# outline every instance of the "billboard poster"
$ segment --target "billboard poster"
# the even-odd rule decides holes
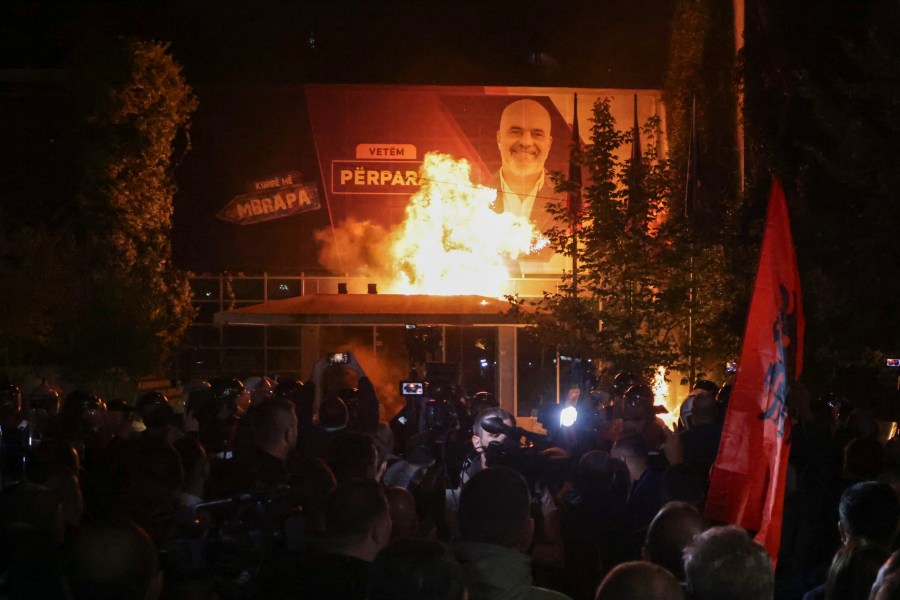
[[[310,183],[303,183],[301,173],[294,171],[286,174],[267,177],[261,180],[252,182],[247,193],[239,195],[232,199],[216,216],[222,220],[239,225],[249,225],[283,218],[320,208],[316,186]]]
[[[634,99],[637,94],[638,119],[641,124],[651,115],[663,115],[659,91],[550,88],[340,85],[309,85],[304,89],[321,179],[321,186],[332,232],[322,234],[338,236],[343,224],[365,222],[391,232],[404,224],[411,198],[426,186],[431,194],[442,183],[436,171],[422,172],[428,156],[438,153],[448,160],[466,159],[470,168],[468,177],[472,187],[483,186],[496,191],[492,210],[528,220],[539,233],[555,224],[545,208],[550,201],[565,202],[565,196],[555,193],[550,171],[568,173],[574,96],[577,92],[579,127],[583,142],[589,141],[591,109],[596,100],[608,98],[619,129],[628,129],[634,121]],[[506,262],[510,276],[559,274],[568,265],[563,256],[554,256],[551,249],[537,245]],[[352,252],[346,243],[338,246],[337,252]],[[621,159],[625,159],[631,148],[623,147]]]

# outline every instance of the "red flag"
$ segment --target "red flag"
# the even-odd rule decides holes
[[[581,189],[582,178],[581,175],[581,167],[575,158],[581,147],[577,113],[577,95],[575,93],[573,103],[573,117],[572,146],[570,155],[569,176],[569,182],[578,185],[578,190],[569,192],[567,196],[567,207],[568,213],[571,218],[576,218],[582,210]]]
[[[785,481],[790,440],[790,427],[785,400],[791,386],[802,370],[804,322],[799,277],[784,193],[779,181],[774,179],[770,195],[759,265],[750,305],[739,366],[726,415],[718,456],[713,467],[705,512],[710,519],[739,525],[756,534],[756,540],[767,548],[773,560],[777,559],[780,542]]]

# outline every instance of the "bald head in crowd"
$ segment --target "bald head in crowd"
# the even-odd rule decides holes
[[[412,493],[404,487],[392,486],[385,489],[385,495],[389,503],[392,523],[391,539],[414,537],[419,536],[419,527],[415,499]]]
[[[67,572],[71,594],[75,599],[106,600],[151,600],[158,597],[161,589],[161,577],[155,548],[148,534],[129,520],[111,520],[88,525],[80,530],[71,550],[72,555]]]
[[[683,502],[669,502],[659,511],[649,526],[643,551],[643,558],[666,569],[682,582],[685,577],[683,555],[684,550],[696,536],[707,528],[706,522],[693,505]]]
[[[771,561],[765,548],[751,539],[744,529],[734,526],[712,528],[697,536],[685,551],[685,567],[687,587],[694,600],[717,600],[725,597],[731,600],[772,600],[774,592],[774,575]]]
[[[293,404],[287,399],[275,397],[267,399],[258,405],[252,426],[254,443],[262,449],[272,455],[284,460],[297,443],[298,429],[298,422]]]
[[[596,591],[595,600],[684,600],[685,596],[680,584],[670,572],[659,566],[645,561],[634,561],[620,564],[607,574]]]
[[[684,600],[684,591],[673,575],[661,567],[641,560],[620,564],[606,575],[598,588],[593,600]]]

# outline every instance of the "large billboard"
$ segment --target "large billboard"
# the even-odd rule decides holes
[[[545,205],[559,198],[547,173],[554,171],[568,172],[575,93],[581,141],[589,143],[591,108],[598,99],[608,99],[619,130],[632,127],[636,97],[638,122],[662,113],[659,91],[647,90],[425,86],[309,85],[305,86],[220,86],[199,90],[202,102],[191,129],[192,148],[179,165],[175,217],[175,248],[178,265],[196,272],[230,272],[285,274],[333,272],[381,280],[390,270],[414,271],[411,245],[420,249],[429,237],[443,237],[448,247],[481,249],[486,256],[504,252],[502,266],[506,275],[558,274],[567,263],[536,243],[521,251],[497,246],[498,241],[520,234],[523,222],[539,233],[551,225]],[[470,171],[453,174],[453,186],[425,159],[437,153],[446,160],[466,159]],[[401,253],[396,252],[399,233],[421,235]],[[457,207],[469,223],[451,221],[447,209]],[[439,258],[431,254],[418,269],[432,272]],[[432,196],[431,204],[415,205],[423,193]],[[428,221],[419,232],[412,231],[415,221]],[[439,208],[432,201],[443,194],[445,203]],[[631,152],[627,143],[621,150],[623,160]],[[466,227],[473,228],[468,239],[460,239]],[[459,264],[459,252],[445,261]],[[461,193],[468,186],[478,198]],[[489,269],[485,279],[501,277]],[[470,279],[465,270],[458,277]]]
[[[655,91],[540,88],[416,86],[309,85],[305,92],[329,219],[336,228],[349,219],[376,222],[389,231],[404,222],[410,198],[420,187],[419,177],[426,154],[435,152],[469,161],[471,182],[497,190],[494,210],[527,218],[540,233],[555,224],[545,208],[550,201],[565,202],[564,195],[556,194],[549,174],[554,171],[568,172],[575,103],[577,93],[579,129],[584,142],[589,141],[591,109],[598,99],[608,98],[619,129],[632,127],[636,97],[639,123],[662,111],[659,94]],[[512,264],[510,275],[559,273],[566,263],[546,249],[522,253]]]

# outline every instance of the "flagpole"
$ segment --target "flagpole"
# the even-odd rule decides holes
[[[688,332],[689,386],[693,386],[696,378],[696,359],[694,349],[694,312],[696,296],[695,266],[694,262],[695,246],[695,239],[693,221],[697,190],[697,176],[698,144],[696,128],[696,95],[692,96],[691,132],[687,164],[687,177],[685,191],[685,216],[688,220],[689,232],[689,277]]]
[[[570,150],[569,183],[578,185],[578,189],[568,192],[567,212],[571,220],[572,240],[572,279],[571,296],[575,299],[578,295],[578,227],[581,209],[581,166],[575,162],[574,158],[580,147],[580,142],[577,111],[577,92],[573,97],[573,115],[572,146]]]
[[[573,219],[572,228],[573,232],[572,237],[572,298],[577,297],[578,293],[578,267],[577,244],[578,235],[577,232],[577,218]]]

